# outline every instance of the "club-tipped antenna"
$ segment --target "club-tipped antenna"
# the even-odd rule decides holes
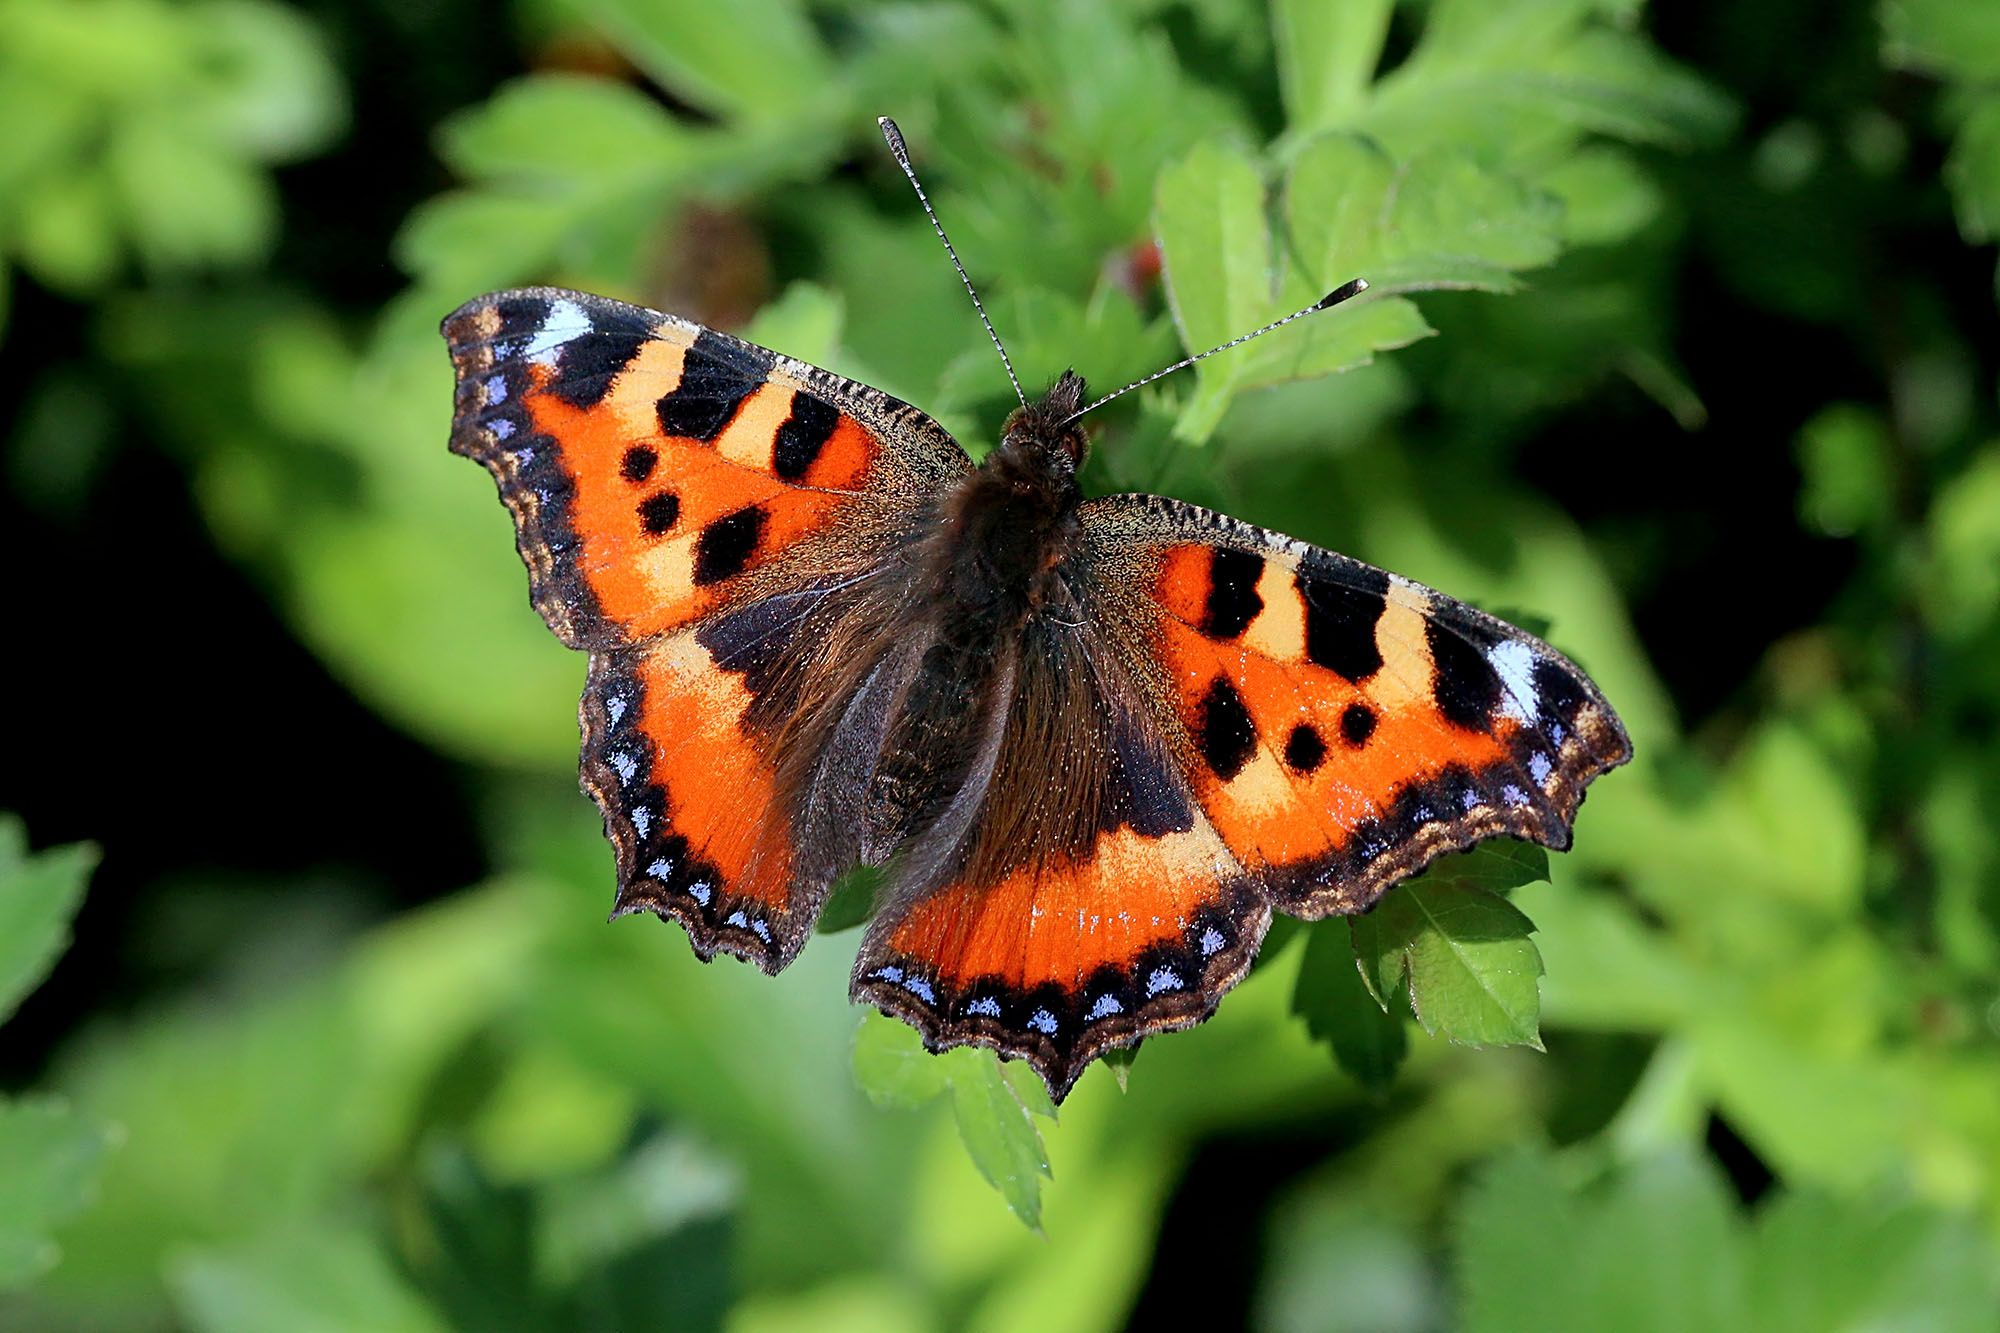
[[[1067,425],[1108,402],[1222,351],[1226,351],[1306,316],[1335,306],[1367,290],[1369,285],[1364,279],[1356,278],[1327,294],[1310,305],[1252,331],[1177,362],[1127,385],[1090,403],[1066,419],[1062,424]]]
[[[914,170],[903,136],[893,120],[885,116],[878,118],[878,124],[893,156],[914,189],[924,210],[953,264],[992,342],[999,354],[1011,383],[1022,405],[1027,407],[1027,401],[1006,350],[985,311],[979,297],[936,214]]]

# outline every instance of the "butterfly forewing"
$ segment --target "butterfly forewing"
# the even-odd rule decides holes
[[[1629,740],[1595,686],[1561,654],[1525,632],[1399,576],[1199,508],[1154,496],[1112,496],[1083,506],[1088,564],[1100,581],[1105,616],[1125,619],[1145,649],[1169,726],[1178,730],[1188,781],[1225,842],[1285,912],[1307,918],[1366,910],[1387,888],[1443,852],[1501,833],[1564,849],[1587,782],[1630,758]]]

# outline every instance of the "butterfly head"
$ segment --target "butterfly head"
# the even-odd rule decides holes
[[[1021,464],[1047,466],[1071,478],[1084,459],[1087,442],[1079,426],[1072,420],[1087,397],[1085,381],[1072,370],[1066,370],[1040,398],[1012,412],[1003,427],[1000,451],[1018,458]]]

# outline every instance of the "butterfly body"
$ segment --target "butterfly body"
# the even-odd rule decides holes
[[[701,958],[728,951],[776,972],[802,948],[836,877],[859,863],[885,867],[872,922],[856,958],[852,993],[910,1021],[934,1048],[973,1041],[1032,1062],[1058,1098],[1103,1050],[1203,1019],[1249,967],[1274,909],[1305,917],[1358,912],[1439,853],[1500,833],[1564,847],[1585,784],[1630,755],[1615,715],[1583,673],[1534,637],[1396,575],[1162,496],[1081,496],[1083,382],[1071,373],[1011,416],[979,466],[925,415],[870,388],[664,314],[560,289],[528,289],[475,299],[444,322],[460,383],[452,447],[486,465],[513,515],[536,606],[563,640],[592,654],[582,713],[584,786],[602,807],[619,866],[616,914],[647,911],[682,923]]]

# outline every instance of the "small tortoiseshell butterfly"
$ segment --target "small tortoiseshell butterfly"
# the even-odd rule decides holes
[[[619,878],[614,916],[645,910],[681,922],[700,958],[727,951],[776,973],[802,948],[837,876],[856,864],[886,867],[850,991],[916,1026],[932,1049],[973,1042],[1030,1062],[1059,1101],[1089,1062],[1110,1049],[1202,1021],[1249,968],[1275,909],[1306,919],[1360,912],[1438,855],[1502,834],[1565,849],[1587,783],[1631,756],[1621,722],[1582,671],[1535,637],[1428,588],[1338,554],[1167,497],[1079,494],[1085,382],[1069,371],[1005,422],[998,445],[979,466],[926,414],[875,389],[670,315],[571,291],[532,287],[478,297],[442,323],[458,375],[451,449],[485,465],[513,517],[536,608],[565,644],[591,654],[581,713],[583,786],[602,808]]]

